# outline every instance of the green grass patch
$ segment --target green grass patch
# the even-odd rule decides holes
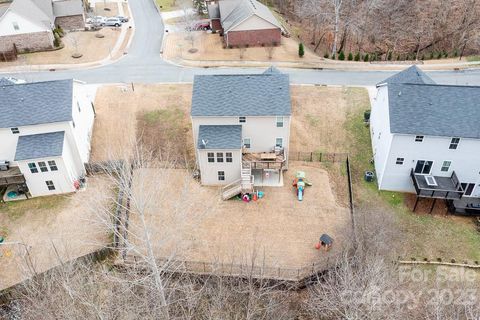
[[[154,125],[160,122],[175,124],[183,121],[184,115],[183,111],[177,108],[173,108],[171,109],[167,109],[150,111],[143,114],[143,118],[147,125]]]
[[[480,55],[474,55],[472,56],[467,56],[466,59],[468,62],[473,62],[480,61]]]
[[[386,206],[394,214],[405,243],[407,259],[411,257],[436,259],[441,258],[445,261],[454,258],[458,260],[480,260],[480,235],[472,221],[467,218],[412,213],[410,209],[405,205],[405,194],[395,192],[379,191],[376,182],[365,182],[363,178],[365,170],[374,171],[374,166],[371,162],[372,152],[369,128],[363,123],[363,112],[369,108],[369,102],[363,98],[359,98],[360,94],[356,89],[347,89],[346,93],[351,112],[347,116],[346,129],[350,138],[349,153],[354,184],[355,199],[359,204],[372,208]]]
[[[155,0],[157,4],[162,12],[175,10],[176,9],[176,1],[174,0]]]
[[[39,197],[26,200],[12,201],[0,204],[0,215],[7,215],[10,219],[15,220],[21,217],[26,213],[32,211],[51,211],[64,205],[67,201],[69,197],[61,196],[48,196],[46,197]]]

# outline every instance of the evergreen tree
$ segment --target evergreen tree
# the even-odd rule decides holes
[[[356,61],[360,61],[361,59],[361,54],[358,52],[357,52],[354,59]]]
[[[298,53],[299,57],[303,57],[305,53],[304,48],[304,47],[303,43],[300,43],[299,46]]]
[[[368,62],[369,60],[369,54],[367,53],[364,57],[364,59],[363,57],[364,62]]]
[[[344,59],[345,61],[345,55],[343,51],[340,51],[338,58],[338,59],[343,61]]]
[[[348,60],[351,61],[353,60],[353,54],[350,52],[348,55]]]

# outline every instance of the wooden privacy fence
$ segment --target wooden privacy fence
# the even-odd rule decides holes
[[[289,268],[228,263],[179,260],[160,258],[156,259],[158,267],[166,273],[206,275],[213,275],[237,277],[274,280],[279,281],[293,281],[297,282],[310,278],[314,275],[325,271],[333,266],[334,261],[334,257],[326,257],[324,260],[315,262],[311,264],[296,268]],[[123,260],[116,263],[117,267],[133,267],[137,268],[148,269],[148,264],[144,259],[136,255],[129,255]]]
[[[294,151],[289,151],[289,161],[296,161],[319,162],[345,162],[347,158],[348,154],[346,153],[330,153],[316,152]]]

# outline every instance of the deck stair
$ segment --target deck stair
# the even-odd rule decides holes
[[[241,178],[227,185],[222,188],[222,199],[227,200],[241,193],[252,193],[254,189],[253,187],[254,183],[254,178],[251,172],[251,167],[250,163],[243,162],[241,169]]]

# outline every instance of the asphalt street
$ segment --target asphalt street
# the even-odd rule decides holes
[[[194,68],[177,66],[163,61],[160,55],[164,28],[160,13],[156,9],[152,0],[130,0],[129,4],[135,23],[135,33],[127,55],[119,61],[103,66],[86,69],[30,72],[21,72],[12,74],[1,74],[5,76],[12,76],[32,81],[73,78],[90,83],[123,83],[192,82],[194,74],[237,73],[257,73],[262,71],[257,68]],[[290,69],[281,69],[290,75],[291,82],[297,84],[353,85],[360,86],[366,86],[373,85],[395,73],[394,71],[350,71],[328,70]],[[480,85],[480,70],[467,70],[463,71],[439,71],[427,72],[436,82],[444,84],[473,85]]]

